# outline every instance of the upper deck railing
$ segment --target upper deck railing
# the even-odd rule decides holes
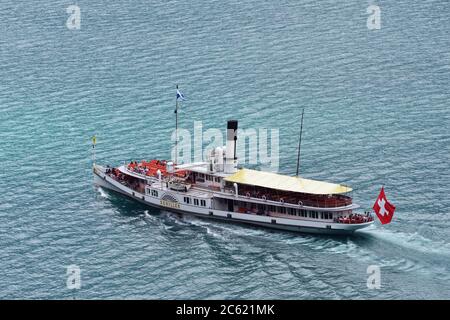
[[[288,204],[300,206],[322,208],[335,208],[346,207],[352,205],[352,198],[345,195],[331,195],[329,196],[325,195],[321,196],[304,194],[301,195],[294,193],[283,192],[275,190],[273,192],[266,190],[240,185],[238,189],[238,196],[245,199],[245,198],[250,199],[251,198],[266,201],[275,202],[281,204]],[[139,177],[142,179],[146,179],[148,183],[155,182],[157,178],[147,174],[140,168],[130,168],[127,166],[122,167],[129,173]],[[227,194],[234,194],[234,188],[226,186],[223,191]],[[212,188],[207,189],[214,192],[221,192],[219,187]],[[189,180],[189,181],[195,188],[195,183]]]
[[[254,198],[273,201],[282,203],[286,203],[305,206],[311,207],[328,208],[344,207],[352,204],[352,198],[347,196],[341,195],[321,196],[307,195],[309,194],[299,195],[292,193],[263,192],[252,188],[246,188],[241,186],[238,190],[239,195],[249,198]]]

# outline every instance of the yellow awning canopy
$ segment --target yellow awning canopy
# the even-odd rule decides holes
[[[247,169],[241,169],[235,173],[225,178],[225,181],[261,187],[286,191],[313,194],[327,195],[328,194],[340,194],[352,191],[352,188],[338,184],[331,183],[308,179],[272,173]]]

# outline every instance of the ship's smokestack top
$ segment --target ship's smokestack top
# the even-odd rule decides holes
[[[227,125],[227,129],[237,130],[238,126],[238,121],[236,120],[228,120]]]
[[[227,132],[226,153],[225,164],[224,169],[225,173],[233,173],[237,171],[237,156],[236,152],[237,138],[238,120],[228,120],[227,125]]]

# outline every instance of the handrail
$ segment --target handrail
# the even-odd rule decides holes
[[[338,210],[348,210],[357,208],[360,206],[353,203],[344,206],[338,207],[326,207],[308,206],[304,202],[302,206],[297,203],[289,203],[287,202],[283,203],[270,199],[262,200],[264,199],[253,197],[248,197],[244,195],[240,194],[236,197],[233,190],[228,188],[224,188],[223,191],[213,191],[229,197],[233,196],[233,200],[240,200],[244,201],[253,200],[257,200],[264,204],[271,205],[281,205],[287,207],[298,208],[302,209],[309,210],[316,208],[323,209],[328,209],[333,211]],[[196,189],[211,191],[210,189],[194,185],[193,188],[198,188]],[[354,206],[350,208],[349,206]]]
[[[337,198],[320,200],[318,199],[306,199],[298,197],[291,197],[287,196],[278,198],[284,200],[282,202],[275,198],[267,197],[267,195],[265,200],[284,204],[286,203],[294,205],[314,207],[323,208],[336,208],[341,207],[348,206],[352,204],[352,198],[346,199],[335,199]],[[264,194],[260,197],[247,191],[241,191],[246,193],[244,194],[239,194],[238,196],[247,198],[253,198],[257,199],[264,200]],[[302,204],[298,203],[301,202]]]
[[[250,192],[250,197],[245,195],[249,192],[241,189],[239,195],[238,193],[237,198],[251,199],[255,199],[263,201],[267,203],[271,203],[285,205],[285,204],[298,206],[296,207],[301,208],[307,207],[316,208],[335,208],[346,207],[352,205],[352,198],[344,199],[339,199],[335,198],[329,199],[307,199],[296,197],[281,197],[284,201],[282,202],[267,195],[261,194],[261,197],[256,196]],[[149,182],[149,180],[152,182],[158,179],[155,177],[146,175],[129,169],[128,166],[123,166],[126,171],[135,175],[138,175]],[[222,192],[219,190],[213,190],[206,188],[202,188],[198,186],[192,185],[200,189],[204,189],[209,191],[218,192],[231,195],[235,195],[233,189],[224,188]],[[267,196],[264,201],[263,196]],[[299,203],[300,200],[302,204]]]

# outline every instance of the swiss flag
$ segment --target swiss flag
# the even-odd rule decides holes
[[[375,212],[382,224],[387,224],[391,222],[395,210],[395,206],[389,202],[388,201],[385,194],[384,189],[384,187],[382,187],[379,195],[374,205],[373,204],[373,208]]]

